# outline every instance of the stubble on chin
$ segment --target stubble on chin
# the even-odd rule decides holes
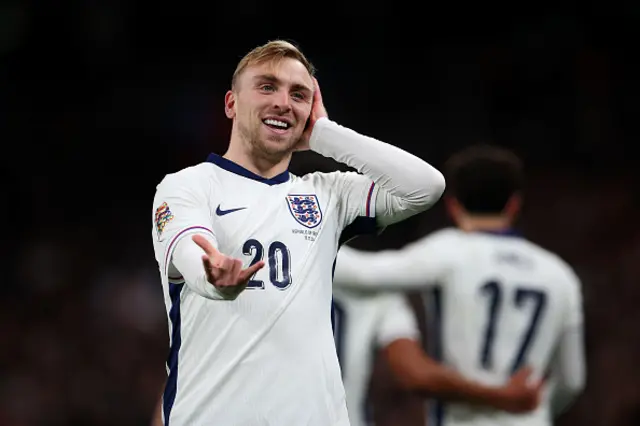
[[[283,141],[279,142],[275,142],[263,141],[259,139],[255,139],[251,141],[252,151],[255,153],[253,154],[271,162],[276,163],[280,161],[285,157],[291,154],[294,150],[294,144],[289,143],[285,146]]]
[[[295,146],[298,144],[299,139],[279,140],[265,140],[258,137],[250,139],[250,144],[253,150],[257,153],[259,153],[271,159],[278,159],[278,160],[294,151]]]
[[[248,129],[246,126],[239,126],[239,130],[243,140],[246,141],[247,146],[250,150],[252,155],[264,160],[275,163],[279,162],[286,156],[295,151],[295,148],[301,140],[302,134],[298,135],[298,137],[290,139],[286,141],[282,140],[264,140],[264,136],[261,133],[259,128]]]

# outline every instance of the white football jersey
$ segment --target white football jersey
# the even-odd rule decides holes
[[[168,377],[163,402],[163,414],[166,425],[291,426],[349,426],[344,389],[333,337],[331,320],[332,268],[341,238],[375,230],[374,210],[376,191],[371,179],[353,172],[312,173],[299,178],[287,172],[270,179],[263,178],[224,158],[211,154],[208,161],[167,176],[158,186],[154,202],[153,235],[156,259],[159,265],[170,327],[170,354],[168,358]],[[266,263],[236,300],[211,300],[195,294],[171,262],[173,249],[181,238],[190,237],[196,231],[212,235],[220,253],[244,260],[244,268],[264,258]]]
[[[379,348],[383,348],[396,340],[404,338],[419,340],[420,334],[414,315],[402,294],[354,291],[340,288],[339,282],[334,289],[334,330],[338,355],[342,372],[351,426],[364,426],[368,424],[366,403],[373,366],[374,351]]]
[[[428,321],[427,334],[434,357],[471,379],[490,385],[503,385],[515,370],[525,365],[533,367],[535,377],[540,378],[546,373],[563,332],[582,327],[583,315],[580,282],[570,267],[556,255],[514,234],[467,233],[457,229],[444,229],[411,244],[402,250],[373,253],[357,253],[346,246],[339,254],[336,267],[336,278],[362,287],[381,288],[392,282],[398,289],[423,288]],[[526,425],[539,426],[552,424],[549,401],[545,401],[536,411],[527,414],[516,415],[460,403],[438,404],[430,411],[432,425]]]

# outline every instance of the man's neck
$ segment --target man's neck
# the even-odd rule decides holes
[[[274,177],[284,172],[288,169],[291,158],[291,154],[288,155],[279,160],[272,160],[255,155],[248,151],[240,144],[231,143],[223,157],[264,178],[269,179]]]
[[[459,228],[467,232],[502,232],[510,230],[512,225],[511,220],[504,216],[487,216],[469,215],[458,223]]]

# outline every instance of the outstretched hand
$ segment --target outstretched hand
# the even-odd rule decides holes
[[[304,151],[310,149],[309,144],[310,137],[316,122],[319,118],[328,117],[328,114],[324,105],[319,85],[317,79],[313,77],[314,89],[313,101],[310,116],[305,129],[299,142],[296,146],[296,151]]]
[[[202,257],[203,265],[206,273],[207,281],[216,287],[220,293],[226,296],[236,296],[246,288],[248,282],[257,271],[264,267],[265,261],[260,261],[245,269],[242,269],[242,262],[238,259],[227,256],[221,253],[202,235],[195,235],[191,238],[197,245],[203,249],[205,253]]]

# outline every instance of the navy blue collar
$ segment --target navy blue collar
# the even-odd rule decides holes
[[[238,175],[269,185],[274,185],[283,183],[289,181],[289,171],[287,170],[271,178],[266,178],[256,174],[233,162],[225,158],[212,153],[208,155],[207,161],[212,163],[223,169]]]
[[[488,230],[478,231],[476,232],[492,235],[500,236],[521,237],[522,235],[520,232],[511,228],[505,228],[507,229],[497,230]]]

